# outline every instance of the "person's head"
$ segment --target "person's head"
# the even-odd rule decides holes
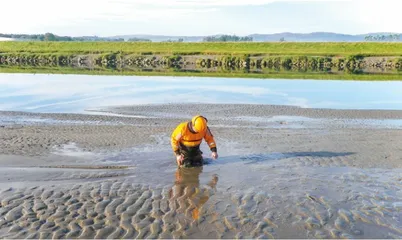
[[[199,132],[204,132],[207,128],[207,119],[204,117],[200,115],[197,115],[193,117],[191,123],[193,130],[198,133]]]

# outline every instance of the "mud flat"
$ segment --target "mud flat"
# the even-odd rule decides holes
[[[399,111],[339,111],[324,109],[303,109],[279,106],[235,105],[195,105],[159,105],[133,106],[105,109],[103,113],[124,114],[120,116],[69,114],[38,114],[18,112],[1,112],[0,119],[7,116],[7,124],[0,122],[0,162],[0,236],[4,238],[272,238],[402,238],[402,135],[398,123],[386,127],[378,121],[386,119],[398,121],[402,117]],[[217,141],[220,158],[216,161],[211,161],[201,169],[176,170],[169,144],[169,136],[176,124],[196,113],[204,113],[208,118]],[[52,124],[38,121],[20,123],[17,119],[24,117],[53,120]],[[202,149],[206,158],[210,155],[204,144]],[[146,117],[134,118],[128,115],[141,115]],[[14,118],[18,124],[12,124]]]

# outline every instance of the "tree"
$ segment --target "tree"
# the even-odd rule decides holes
[[[203,41],[206,42],[242,42],[246,42],[253,41],[253,38],[251,37],[245,36],[247,37],[239,37],[235,35],[223,35],[219,37],[213,37],[209,36],[204,38]]]
[[[44,36],[44,41],[56,41],[56,38],[54,34],[50,33],[46,33]]]
[[[151,40],[150,39],[138,38],[135,37],[133,38],[128,39],[129,42],[151,42]]]
[[[365,40],[368,41],[373,41],[373,36],[369,35],[365,37]]]

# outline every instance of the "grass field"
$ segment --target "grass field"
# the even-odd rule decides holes
[[[119,52],[128,54],[132,53],[141,54],[203,54],[207,55],[218,54],[239,54],[262,55],[286,55],[349,56],[353,55],[374,56],[402,56],[402,43],[375,43],[371,42],[351,43],[295,43],[291,42],[277,43],[264,43],[250,42],[246,43],[242,42],[233,43],[171,43],[121,42],[0,42],[0,53],[46,53],[77,54],[106,53]]]

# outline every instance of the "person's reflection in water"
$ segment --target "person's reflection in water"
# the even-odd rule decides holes
[[[169,194],[169,198],[173,201],[177,201],[179,205],[177,212],[191,212],[192,218],[197,221],[200,217],[199,213],[202,206],[208,201],[212,194],[208,188],[200,188],[200,181],[199,177],[203,170],[203,167],[195,167],[193,168],[178,168],[175,174],[175,183],[172,189]],[[207,185],[216,191],[216,187],[218,180],[218,176],[214,175]]]

